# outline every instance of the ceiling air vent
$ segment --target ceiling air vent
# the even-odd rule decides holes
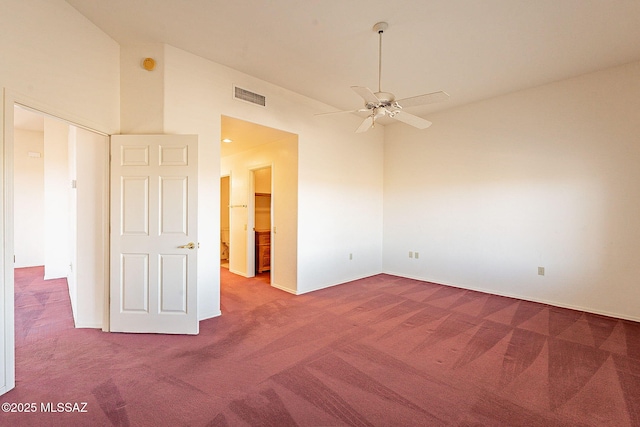
[[[264,96],[247,90],[236,86],[234,86],[234,98],[240,100],[252,103],[258,105],[262,106],[266,106],[266,97]]]

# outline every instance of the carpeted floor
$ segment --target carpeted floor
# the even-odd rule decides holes
[[[292,296],[267,285],[268,276],[249,280],[222,270],[222,317],[201,322],[200,336],[113,334],[73,328],[65,281],[42,281],[42,269],[34,268],[16,271],[16,388],[0,398],[1,403],[36,403],[36,413],[1,413],[0,425],[115,426],[435,426],[439,425],[486,426],[640,426],[640,324],[632,322],[386,275],[379,275],[302,296]],[[88,412],[41,412],[60,403],[78,404]]]

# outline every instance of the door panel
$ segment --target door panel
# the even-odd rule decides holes
[[[160,261],[160,277],[161,299],[160,310],[164,313],[185,313],[187,306],[186,296],[187,290],[187,256],[181,254],[177,255],[162,255]]]
[[[188,179],[184,176],[179,177],[160,177],[160,229],[159,231],[160,235],[176,235],[185,237],[189,235],[187,227],[188,221],[188,208],[187,204],[188,200]]]
[[[121,177],[122,204],[121,209],[121,235],[125,236],[138,235],[148,236],[149,232],[149,177],[145,176],[141,177]]]
[[[121,280],[118,285],[121,290],[121,304],[120,311],[124,313],[129,312],[141,312],[148,313],[149,291],[149,254],[121,254]]]
[[[112,257],[111,288],[111,332],[140,332],[198,334],[197,304],[197,136],[185,135],[119,135],[112,137],[112,211],[111,248]]]

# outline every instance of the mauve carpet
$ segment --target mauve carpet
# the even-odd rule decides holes
[[[73,328],[65,280],[42,281],[42,268],[16,270],[16,388],[0,398],[1,403],[37,403],[36,413],[0,413],[0,424],[15,426],[182,426],[428,426],[447,425],[470,426],[640,426],[640,324],[617,319],[382,274],[297,297],[269,287],[264,278],[246,279],[222,270],[222,316],[201,322],[199,336],[112,334],[94,330]],[[40,404],[85,403],[87,413],[42,413]]]

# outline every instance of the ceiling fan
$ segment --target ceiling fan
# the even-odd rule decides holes
[[[393,94],[389,92],[382,92],[381,87],[382,59],[382,36],[384,32],[388,27],[387,22],[378,22],[373,26],[373,30],[379,34],[379,53],[378,76],[378,91],[374,93],[369,88],[360,86],[351,86],[351,89],[364,99],[365,104],[363,109],[352,111],[344,111],[324,114],[331,114],[349,112],[368,112],[369,114],[357,129],[357,133],[364,132],[374,126],[377,119],[386,116],[402,122],[420,129],[424,129],[430,126],[431,122],[420,117],[408,113],[403,110],[404,107],[410,107],[439,102],[446,100],[450,97],[446,92],[440,91],[397,100]]]

